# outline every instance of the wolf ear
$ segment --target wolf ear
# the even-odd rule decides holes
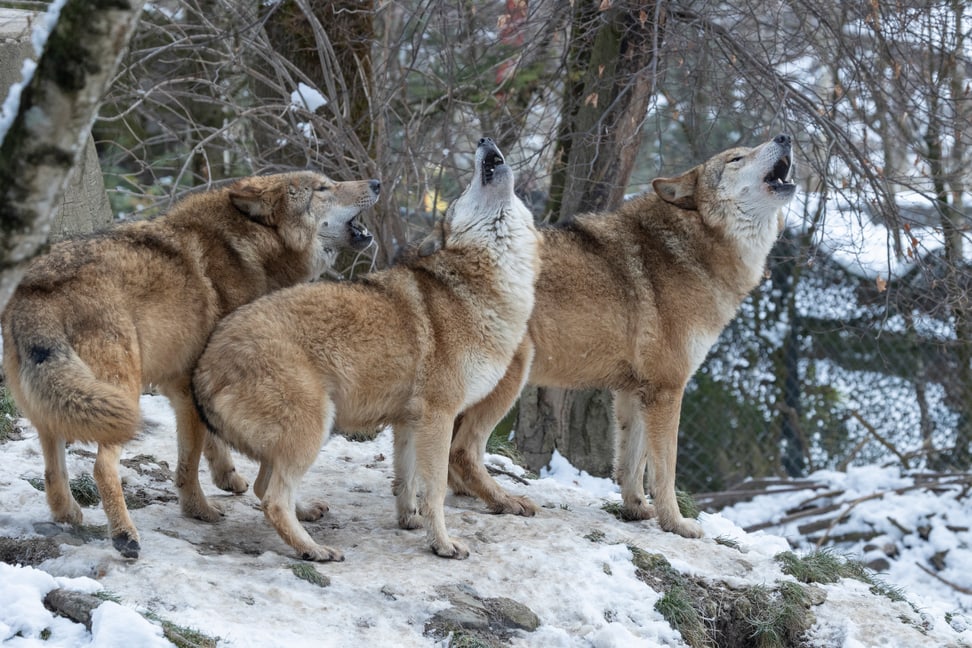
[[[275,211],[274,206],[277,202],[273,193],[265,188],[246,181],[242,181],[232,186],[229,191],[229,198],[233,205],[252,220],[266,226],[271,226],[275,224]]]
[[[652,183],[653,190],[665,201],[683,209],[692,210],[697,210],[697,204],[695,200],[695,193],[699,172],[697,167],[679,176],[671,178],[656,178]]]

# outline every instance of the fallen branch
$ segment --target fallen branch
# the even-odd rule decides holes
[[[938,580],[959,592],[968,595],[972,595],[972,589],[961,586],[946,579],[916,561],[915,563],[921,570],[937,579]]]
[[[529,480],[513,473],[490,465],[486,465],[487,471],[494,475],[503,475],[508,477],[521,484],[529,485]]]

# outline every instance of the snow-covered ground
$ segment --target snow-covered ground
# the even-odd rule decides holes
[[[559,457],[541,478],[524,484],[501,475],[500,480],[515,492],[529,495],[544,508],[536,518],[489,515],[476,499],[449,496],[446,508],[449,531],[468,542],[473,553],[465,562],[440,559],[427,550],[423,532],[398,530],[391,493],[392,447],[387,431],[368,443],[332,437],[304,481],[303,493],[326,497],[332,508],[321,522],[307,525],[314,537],[345,551],[345,562],[315,565],[332,582],[325,589],[296,578],[290,568],[297,561],[262,516],[251,493],[232,497],[209,485],[208,473],[202,476],[205,489],[227,512],[221,523],[209,524],[181,517],[171,482],[155,462],[175,463],[174,416],[163,397],[144,396],[145,431],[126,448],[125,458],[143,455],[141,470],[122,468],[127,486],[144,490],[155,503],[131,512],[141,534],[142,551],[139,560],[122,559],[106,538],[62,544],[62,554],[33,568],[0,565],[0,642],[5,646],[143,646],[164,644],[157,627],[134,612],[146,612],[219,638],[219,646],[433,646],[438,641],[423,634],[426,621],[449,605],[444,588],[469,587],[482,597],[509,597],[532,608],[542,623],[535,632],[518,631],[512,641],[515,646],[679,646],[683,640],[653,607],[660,596],[636,577],[628,545],[663,554],[675,569],[719,582],[768,585],[785,578],[772,556],[789,548],[783,537],[762,532],[746,533],[726,515],[702,515],[706,538],[692,541],[659,530],[654,522],[623,523],[602,509],[603,503],[620,501],[611,482],[579,474]],[[972,646],[972,633],[960,624],[972,602],[915,569],[891,573],[924,616],[918,620],[909,605],[871,594],[865,584],[850,580],[823,586],[828,600],[814,609],[817,620],[810,642],[816,646]],[[45,496],[26,481],[44,475],[35,431],[27,427],[22,437],[0,445],[0,537],[28,538],[51,532]],[[52,616],[42,605],[42,597],[55,586],[91,592],[104,588],[120,601],[99,607],[90,633],[78,624]],[[872,516],[892,515],[903,522],[932,508],[954,506],[956,501],[924,496],[916,500],[879,500],[886,509],[869,511]],[[772,516],[771,506],[785,507],[798,497],[789,495],[786,503],[739,505],[729,512],[743,525]],[[968,530],[935,534],[936,550],[948,546],[954,556],[968,556]],[[855,472],[832,477],[863,492],[894,475]],[[69,453],[71,475],[91,471],[91,456]],[[959,561],[951,578],[972,586],[972,570]],[[104,513],[99,506],[85,509],[86,524],[105,524]],[[509,472],[519,472],[506,458],[490,455],[488,461]],[[253,479],[255,464],[238,456],[240,472]],[[719,536],[738,540],[739,550],[713,541]],[[899,619],[910,618],[929,627],[924,633]],[[962,526],[965,514],[949,508],[950,519]]]

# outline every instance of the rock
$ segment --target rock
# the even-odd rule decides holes
[[[505,645],[514,630],[534,631],[540,624],[540,618],[524,604],[506,597],[490,598],[483,598],[472,588],[466,585],[457,585],[439,590],[450,602],[453,606],[435,614],[426,624],[424,634],[442,638],[452,634],[454,645],[459,637],[463,637],[464,645],[489,646],[498,646]]]
[[[539,627],[540,621],[538,616],[526,606],[512,599],[503,597],[489,599],[485,601],[491,617],[497,623],[510,628],[527,630],[532,632]]]
[[[433,617],[431,622],[438,628],[450,631],[454,631],[462,629],[481,630],[489,627],[489,619],[485,611],[464,605],[450,607],[437,613]]]

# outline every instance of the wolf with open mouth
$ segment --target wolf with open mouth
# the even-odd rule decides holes
[[[4,311],[2,322],[4,371],[15,401],[37,429],[45,464],[45,491],[55,522],[78,525],[83,511],[70,492],[65,445],[76,440],[99,444],[93,472],[108,521],[109,534],[116,549],[127,558],[139,557],[139,535],[127,509],[118,466],[123,447],[140,429],[139,396],[144,386],[153,385],[169,398],[176,415],[179,452],[176,482],[183,514],[207,520],[219,519],[221,512],[206,499],[198,480],[199,453],[187,454],[206,438],[188,392],[192,369],[217,321],[231,310],[270,291],[313,279],[329,268],[342,248],[358,249],[371,243],[371,235],[356,221],[358,213],[377,202],[381,185],[377,179],[336,182],[321,173],[305,171],[245,178],[223,188],[187,196],[160,218],[124,223],[90,236],[63,240],[33,262]],[[239,493],[247,488],[227,452],[215,444],[207,451],[217,486]]]
[[[385,424],[394,428],[396,501],[399,524],[404,528],[426,527],[430,547],[441,557],[466,558],[467,546],[448,536],[443,515],[453,422],[458,413],[488,395],[503,376],[523,336],[533,304],[538,242],[531,214],[514,193],[513,172],[491,138],[478,143],[473,181],[448,209],[442,249],[427,256],[414,256],[387,270],[372,273],[353,283],[318,283],[280,291],[236,311],[217,328],[199,362],[193,380],[195,398],[203,418],[218,437],[261,462],[253,492],[262,500],[264,515],[303,560],[342,560],[340,550],[317,544],[297,521],[317,519],[328,509],[322,501],[297,505],[294,492],[335,424],[343,429],[370,429]]]
[[[740,305],[763,275],[766,259],[781,230],[780,211],[795,194],[790,136],[781,135],[754,148],[730,148],[677,177],[654,179],[654,193],[638,196],[613,213],[580,215],[566,224],[541,229],[541,270],[528,332],[506,375],[489,396],[465,411],[457,421],[450,459],[450,485],[456,493],[478,495],[493,512],[533,515],[539,510],[527,497],[507,494],[483,467],[483,455],[489,434],[514,403],[524,384],[576,389],[603,388],[614,392],[615,436],[615,477],[620,484],[625,517],[638,520],[656,517],[662,529],[692,538],[703,535],[697,522],[682,517],[674,497],[678,426],[684,388]],[[645,499],[646,470],[654,506]]]

